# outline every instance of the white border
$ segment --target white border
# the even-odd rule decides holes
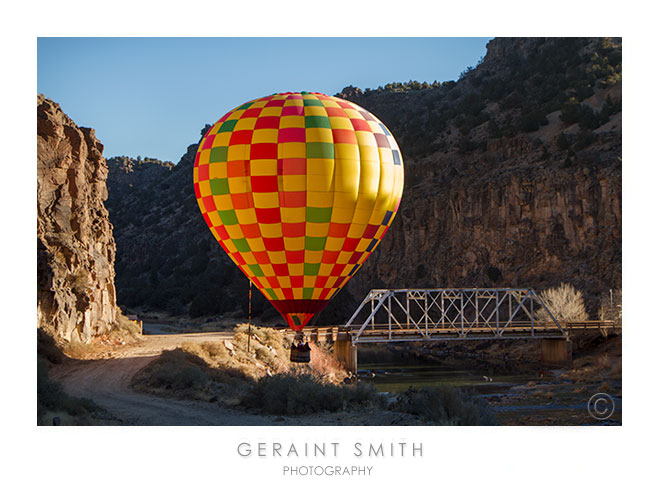
[[[655,198],[657,181],[656,130],[656,38],[649,35],[656,31],[656,18],[641,3],[556,1],[547,3],[472,1],[467,3],[386,1],[375,3],[335,1],[314,6],[307,2],[245,3],[211,2],[190,4],[190,10],[171,12],[166,1],[123,2],[15,2],[4,6],[2,23],[3,59],[2,93],[9,110],[0,117],[4,168],[2,180],[2,296],[5,309],[3,355],[3,435],[5,476],[14,484],[99,485],[247,484],[266,481],[281,483],[275,472],[276,460],[239,460],[233,451],[240,438],[279,438],[352,441],[356,438],[401,438],[424,442],[425,453],[423,462],[390,460],[378,465],[376,481],[386,485],[413,480],[436,484],[575,485],[622,482],[629,476],[651,479],[655,401],[653,369],[657,336],[653,316],[646,304],[657,300],[652,286],[656,278]],[[619,428],[237,428],[39,428],[35,427],[34,298],[36,263],[34,241],[35,189],[34,99],[36,92],[36,35],[386,35],[478,36],[489,35],[611,35],[624,37],[624,203],[625,377],[624,426]],[[303,482],[337,481],[305,478]]]

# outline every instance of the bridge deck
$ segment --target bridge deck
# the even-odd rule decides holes
[[[470,327],[466,324],[463,334],[460,326],[451,326],[448,322],[435,327],[429,325],[427,333],[424,325],[420,325],[418,329],[413,325],[392,329],[390,334],[388,324],[377,323],[368,325],[361,333],[356,343],[410,341],[438,341],[459,340],[523,338],[567,338],[564,334],[560,333],[553,322],[534,322],[532,327],[530,322],[513,322],[505,329],[505,336],[497,335],[496,327],[492,327],[479,325]],[[562,322],[561,326],[567,333],[582,331],[592,331],[596,330],[605,331],[617,329],[616,322],[610,321],[591,320],[593,321]],[[335,341],[339,332],[357,332],[353,327],[348,328],[341,326],[321,326],[306,326],[304,331],[312,340],[329,341]],[[291,329],[289,333],[295,333]]]

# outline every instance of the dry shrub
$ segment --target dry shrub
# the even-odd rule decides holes
[[[600,299],[600,306],[598,312],[599,319],[605,321],[613,321],[616,327],[620,328],[622,324],[622,290],[612,290],[611,292],[603,294]]]
[[[575,368],[561,375],[561,379],[573,381],[579,383],[595,383],[607,380],[617,381],[622,379],[622,360],[621,356],[604,355],[598,357],[592,361],[579,366],[575,363]]]
[[[246,395],[241,402],[243,406],[261,411],[270,414],[284,414],[293,415],[306,414],[324,411],[336,411],[342,408],[343,402],[340,386],[324,383],[318,378],[310,375],[300,374],[296,375],[290,374],[280,374],[275,376],[262,378]]]
[[[96,359],[109,351],[113,346],[124,345],[128,343],[134,343],[141,340],[141,327],[138,323],[129,319],[121,313],[118,313],[115,321],[110,328],[105,334],[94,336],[89,343],[77,342],[62,342],[61,347],[63,353],[67,356],[71,358],[82,360]]]
[[[207,366],[212,368],[218,372],[217,379],[223,382],[228,382],[231,378],[246,379],[255,379],[267,373],[266,367],[262,365],[259,367],[253,357],[247,355],[234,347],[234,352],[229,351],[223,342],[206,342],[200,343],[184,342],[181,347],[184,351],[201,359]]]
[[[444,387],[418,389],[411,387],[405,392],[399,395],[390,408],[394,410],[418,416],[429,422],[442,425],[459,425],[463,426],[482,425],[496,425],[496,420],[487,402],[483,399],[467,393],[458,388],[442,386]]]
[[[221,373],[218,377],[222,380],[229,378],[236,378],[256,380],[267,375],[287,373],[312,375],[325,382],[332,383],[340,383],[348,374],[328,351],[312,343],[312,362],[307,365],[294,365],[289,361],[290,337],[284,332],[270,328],[251,326],[251,339],[249,339],[249,325],[241,324],[236,326],[233,339],[227,344],[223,341],[197,343],[185,342],[181,345],[182,350],[201,359],[209,367]]]
[[[307,364],[292,364],[289,359],[292,336],[285,331],[264,327],[251,326],[250,352],[247,352],[249,329],[248,324],[240,324],[236,326],[232,342],[234,350],[233,358],[250,367],[252,371],[252,377],[257,378],[266,375],[266,370],[276,373],[306,374],[315,376],[326,382],[335,383],[341,383],[347,376],[345,369],[338,363],[329,350],[315,343],[310,343],[311,349],[311,362]]]
[[[97,342],[86,343],[78,342],[67,342],[62,345],[62,350],[65,355],[71,358],[81,360],[88,360],[95,359],[102,355],[107,350],[107,346]]]
[[[363,406],[368,405],[376,405],[384,408],[387,404],[386,398],[378,392],[376,387],[370,383],[359,381],[355,383],[341,386],[344,394],[345,403],[350,406],[355,405]]]
[[[618,356],[604,355],[605,356],[598,357],[596,361],[595,368],[602,376],[610,378],[616,380],[620,380],[622,377],[622,357]]]
[[[558,287],[546,289],[540,293],[540,297],[556,319],[560,322],[573,321],[584,321],[588,320],[588,316],[581,291],[577,290],[569,283],[562,283]],[[537,311],[537,319],[544,321],[550,321],[551,319],[549,315],[543,307]]]
[[[201,358],[209,367],[223,371],[234,377],[240,376],[255,380],[267,375],[286,373],[295,374],[306,374],[313,375],[325,382],[340,383],[348,374],[328,351],[312,343],[312,362],[307,365],[290,364],[289,358],[291,338],[285,332],[271,328],[251,326],[251,339],[249,339],[249,326],[243,323],[236,326],[234,336],[229,346],[222,342],[214,342],[194,343],[186,342],[182,344],[182,349]]]
[[[249,334],[249,326],[245,324],[239,324],[235,328],[232,342],[233,346],[232,359],[249,366],[252,370],[251,375],[255,378],[261,377],[267,373],[281,373],[287,371],[290,365],[288,358],[289,341],[283,332],[272,328],[251,326],[251,338]]]
[[[550,400],[554,398],[554,393],[551,391],[540,389],[536,389],[532,395],[532,397],[539,399],[545,399]]]
[[[327,350],[312,344],[312,362],[307,365],[294,365],[289,362],[290,338],[285,332],[270,328],[251,326],[251,339],[248,325],[242,324],[236,326],[232,341],[218,341],[197,343],[185,341],[179,349],[162,353],[160,357],[143,369],[131,384],[140,391],[204,400],[217,400],[228,405],[239,403],[266,412],[276,414],[303,414],[322,410],[333,411],[344,407],[344,404],[359,404],[379,396],[371,385],[337,386],[347,375]]]
[[[311,362],[305,367],[300,367],[304,372],[322,378],[324,381],[337,384],[342,382],[349,375],[341,364],[335,359],[328,349],[323,348],[323,346],[315,343],[310,343],[311,351]]]
[[[150,363],[132,378],[131,387],[143,392],[163,394],[186,398],[202,399],[206,398],[205,388],[209,383],[211,375],[205,362],[195,355],[178,348],[178,349],[163,351],[160,357]]]
[[[104,342],[115,345],[129,343],[135,343],[141,339],[141,327],[138,322],[131,320],[121,313],[118,313],[115,320],[110,330],[104,337]]]
[[[307,374],[300,373],[296,374],[280,374],[260,379],[242,399],[241,404],[246,407],[270,414],[279,414],[296,415],[316,413],[323,411],[333,412],[356,406],[363,407],[370,404],[375,405],[381,402],[380,396],[374,386],[370,384],[361,383],[345,386],[340,386],[323,381],[320,377]]]

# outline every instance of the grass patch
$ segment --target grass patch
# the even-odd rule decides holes
[[[486,401],[469,394],[458,388],[445,387],[417,389],[411,386],[406,392],[399,394],[395,402],[389,407],[394,410],[418,416],[433,424],[446,425],[472,426],[481,425],[495,425],[496,421]]]

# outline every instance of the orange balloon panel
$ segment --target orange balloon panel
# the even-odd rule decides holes
[[[316,312],[321,311],[355,273],[381,241],[397,211],[402,194],[404,176],[402,156],[394,138],[384,124],[366,110],[349,101],[317,93],[301,92],[275,94],[246,103],[220,118],[201,140],[194,165],[194,187],[200,209],[212,233],[230,257],[282,315],[293,329],[300,330]]]

